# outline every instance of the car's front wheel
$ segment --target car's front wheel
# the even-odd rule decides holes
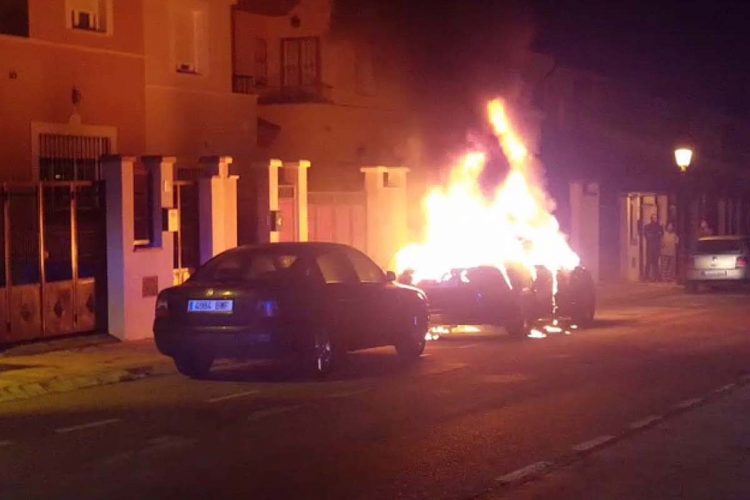
[[[204,354],[192,353],[180,353],[173,358],[178,372],[191,378],[198,379],[203,378],[209,373],[214,360],[212,356]]]
[[[416,316],[412,322],[413,326],[410,331],[402,335],[395,344],[396,351],[401,358],[407,360],[412,360],[420,357],[424,350],[426,345],[427,321]]]

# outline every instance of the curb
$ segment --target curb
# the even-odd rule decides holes
[[[5,386],[0,388],[0,403],[32,398],[52,394],[68,392],[86,388],[135,381],[154,376],[165,375],[172,372],[157,364],[150,364],[121,369],[106,371],[84,375],[77,374],[64,377],[58,377],[50,380]]]

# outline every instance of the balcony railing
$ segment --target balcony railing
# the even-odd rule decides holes
[[[258,88],[264,85],[260,85],[258,80],[255,76],[247,75],[233,74],[233,93],[250,94],[254,94],[258,93]]]

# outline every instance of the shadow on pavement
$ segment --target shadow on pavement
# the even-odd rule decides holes
[[[204,380],[232,382],[276,383],[320,382],[319,383],[356,380],[396,376],[415,371],[428,362],[429,357],[423,357],[411,362],[405,361],[398,357],[393,349],[379,348],[371,351],[362,351],[348,354],[330,375],[318,378],[302,376],[292,373],[279,362],[260,362],[228,363],[222,367],[215,367]]]

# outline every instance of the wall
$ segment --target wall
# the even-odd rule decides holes
[[[4,61],[3,74],[0,83],[0,155],[3,160],[2,178],[10,180],[30,180],[35,175],[32,168],[31,122],[67,124],[74,110],[71,98],[73,87],[80,90],[82,98],[78,111],[82,124],[116,127],[118,147],[123,150],[142,151],[144,142],[143,124],[145,103],[143,90],[144,74],[140,24],[141,4],[139,0],[114,2],[114,13],[120,17],[114,19],[112,35],[74,31],[66,28],[64,0],[31,0],[29,4],[30,16],[30,38],[0,35],[0,61]]]
[[[232,75],[231,0],[168,0],[161,2],[146,2],[143,15],[145,39],[146,69],[145,83],[146,105],[146,152],[168,154],[193,161],[199,156],[219,154],[233,155],[236,163],[248,162],[255,151],[256,135],[256,96],[232,93],[231,82]],[[187,13],[196,13],[201,20],[197,40],[200,46],[205,41],[205,47],[199,49],[196,57],[198,74],[181,73],[177,71],[178,54],[181,49],[177,46],[184,38],[179,20]]]
[[[254,68],[254,39],[261,38],[267,41],[267,84],[251,89],[259,94],[258,116],[278,127],[273,139],[263,146],[262,155],[287,159],[310,159],[315,167],[310,177],[313,189],[349,189],[360,185],[359,166],[371,164],[399,164],[418,165],[421,151],[414,147],[416,137],[408,104],[405,79],[392,64],[378,63],[377,52],[368,43],[337,35],[330,21],[331,0],[303,0],[284,15],[268,16],[237,9],[234,13],[235,71],[243,75]],[[320,85],[307,99],[289,99],[281,87],[282,38],[318,36],[320,40]],[[299,27],[294,27],[291,20],[299,19]]]

